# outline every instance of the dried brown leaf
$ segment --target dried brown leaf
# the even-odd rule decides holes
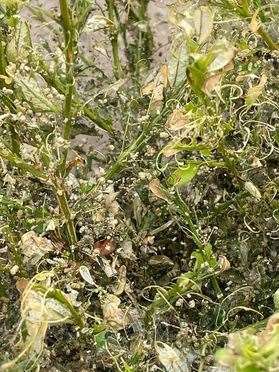
[[[158,179],[153,179],[149,184],[149,188],[152,193],[159,198],[164,200],[167,201],[169,200],[167,192],[166,192]]]

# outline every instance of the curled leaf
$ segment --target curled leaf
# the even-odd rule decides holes
[[[246,104],[249,105],[253,105],[262,93],[267,82],[267,77],[264,73],[261,77],[259,84],[251,87],[248,90],[245,99]]]

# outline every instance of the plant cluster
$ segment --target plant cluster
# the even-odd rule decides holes
[[[278,278],[279,201],[278,196],[279,166],[278,91],[279,49],[279,5],[265,0],[221,0],[195,1],[177,0],[168,5],[169,46],[164,63],[159,64],[154,57],[158,44],[150,17],[151,1],[147,0],[57,0],[52,8],[35,1],[5,0],[0,3],[0,299],[1,314],[0,371],[66,370],[143,371],[155,370],[178,371],[275,371],[279,364],[278,343]],[[36,23],[44,31],[39,37],[34,30]]]

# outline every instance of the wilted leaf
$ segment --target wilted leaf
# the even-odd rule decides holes
[[[101,256],[105,257],[109,256],[114,252],[116,248],[116,244],[114,240],[112,239],[104,239],[97,241],[94,245],[94,251],[98,253]]]
[[[204,83],[203,90],[207,95],[210,95],[211,92],[216,89],[220,82],[222,78],[223,74],[222,73],[218,73],[216,74],[211,76],[206,79]]]
[[[200,44],[204,43],[205,41],[210,35],[213,29],[213,16],[211,11],[208,7],[204,6],[202,6],[196,10],[195,9],[193,21],[194,19],[194,24],[197,37]]]
[[[176,144],[179,144],[180,142],[179,138],[178,140],[176,139],[177,140],[173,140],[166,145],[162,150],[161,153],[167,157],[168,157],[172,156],[180,152],[180,150],[176,148]]]
[[[174,131],[182,129],[189,121],[183,109],[177,108],[171,113],[167,120],[166,124],[165,124],[167,128]]]
[[[275,307],[276,310],[279,311],[279,289],[277,289],[273,296],[273,299]]]
[[[21,247],[22,253],[24,256],[24,262],[29,264],[32,265],[36,265],[44,255],[54,250],[54,247],[51,241],[46,238],[38,236],[37,235],[34,231],[32,231],[25,233],[21,238]]]
[[[189,59],[187,47],[185,38],[182,34],[175,36],[171,47],[169,61],[168,65],[169,75],[169,81],[171,86],[176,86],[182,83],[186,80],[186,70],[188,65]]]
[[[150,110],[153,111],[159,110],[161,108],[164,96],[164,83],[165,85],[164,79],[166,79],[162,76],[161,71],[159,71],[153,80],[148,82],[142,89],[141,92],[142,95],[151,95],[150,102]]]
[[[248,90],[245,99],[245,101],[247,105],[253,105],[262,93],[267,82],[267,77],[264,73],[261,77],[259,84],[251,87]]]
[[[149,184],[149,188],[152,193],[159,198],[165,200],[165,201],[169,201],[169,198],[167,192],[166,192],[158,179],[153,179]]]
[[[252,31],[250,32],[257,33],[258,30],[261,26],[261,24],[259,20],[258,19],[258,9],[253,15],[251,21],[249,25],[249,29]]]
[[[211,72],[218,71],[225,68],[226,66],[232,62],[235,57],[236,53],[236,49],[233,46],[226,42],[219,42],[212,48],[210,52],[214,55],[214,59],[210,64],[208,68],[208,72]]]
[[[159,360],[165,368],[166,371],[171,372],[185,372],[189,371],[187,360],[178,349],[173,347],[173,348],[168,345],[164,343],[161,342],[156,344],[155,348],[158,355]]]
[[[229,269],[230,269],[231,266],[230,263],[226,257],[227,256],[222,255],[220,256],[219,257],[218,262],[221,272],[223,272]]]
[[[245,188],[255,199],[260,200],[261,198],[261,194],[257,187],[250,181],[246,181],[248,182],[245,182]]]
[[[22,340],[21,344],[22,350],[18,357],[13,361],[6,364],[4,369],[1,365],[1,370],[7,370],[13,367],[16,362],[23,358],[28,361],[34,363],[43,350],[45,345],[45,338],[48,327],[53,324],[64,323],[70,321],[74,321],[79,327],[83,325],[82,319],[65,293],[51,286],[51,280],[53,276],[53,272],[44,271],[38,274],[29,281],[23,280],[17,282],[17,287],[21,294],[21,305],[20,309],[21,317],[21,324],[25,324],[22,330]]]
[[[189,164],[189,165],[185,167],[177,168],[171,175],[168,179],[168,184],[171,186],[184,186],[188,184],[196,175],[198,173],[199,165],[193,164]]]
[[[137,260],[137,257],[135,253],[134,253],[132,241],[128,240],[125,240],[121,245],[121,247],[119,252],[122,257],[126,259],[134,261]]]

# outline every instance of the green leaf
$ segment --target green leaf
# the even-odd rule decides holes
[[[199,167],[199,165],[194,164],[190,164],[185,167],[181,168],[177,168],[171,175],[168,179],[167,181],[168,185],[173,186],[184,186],[190,182],[196,175],[198,171]]]
[[[94,337],[96,344],[97,348],[105,348],[106,344],[106,340],[107,330],[104,330],[100,332],[99,333],[94,335]]]

